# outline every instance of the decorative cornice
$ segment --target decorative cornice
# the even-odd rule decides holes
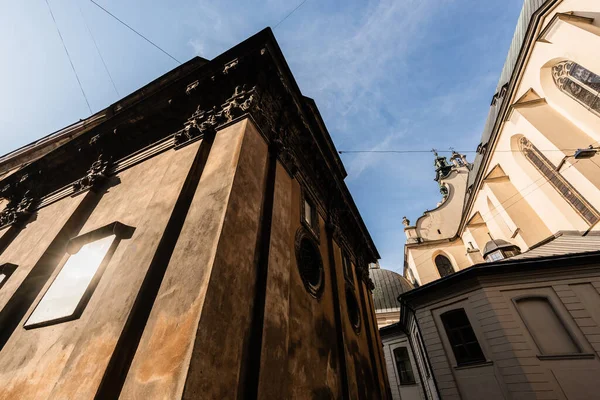
[[[270,148],[287,171],[311,193],[321,214],[326,217],[333,208],[337,216],[333,218],[335,236],[345,243],[355,259],[365,261],[356,263],[357,270],[366,269],[369,262],[376,260],[377,252],[343,182],[343,171],[337,163],[327,133],[312,104],[298,90],[275,44],[269,36],[265,36],[262,43],[253,48],[243,46],[177,78],[168,80],[167,84],[145,96],[140,94],[132,100],[111,108],[111,115],[98,125],[3,180],[0,185],[14,185],[21,177],[43,171],[43,176],[52,179],[41,179],[36,175],[31,187],[35,188],[36,207],[45,206],[73,193],[95,187],[105,178],[167,150],[184,146],[207,135],[218,134],[218,130],[246,115],[254,121]],[[102,155],[107,158],[101,158],[90,167],[88,162]],[[0,192],[1,197],[9,198],[9,205],[14,204],[9,197]],[[368,271],[363,276],[368,280]],[[106,160],[118,160],[113,163]]]
[[[250,108],[254,100],[255,90],[255,86],[249,89],[244,85],[235,87],[234,94],[224,102],[218,110],[215,105],[212,109],[204,110],[199,106],[190,118],[184,123],[184,128],[174,134],[174,143],[176,147],[180,147],[203,137],[207,134],[214,134],[218,126],[226,124],[247,112]],[[186,95],[190,93],[190,87],[197,87],[197,81],[187,86]]]
[[[86,175],[82,178],[73,183],[73,189],[75,193],[77,193],[88,190],[95,190],[103,183],[104,183],[107,177],[106,173],[109,166],[109,162],[101,153],[98,158],[91,166],[88,170]],[[94,136],[94,141],[98,140],[98,136]]]
[[[26,222],[33,211],[35,205],[35,201],[30,195],[30,191],[26,191],[18,202],[11,201],[0,214],[0,229],[10,225],[19,224]]]

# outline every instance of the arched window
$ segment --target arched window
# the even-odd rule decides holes
[[[440,254],[440,255],[436,256],[435,259],[435,263],[439,273],[442,278],[451,274],[455,272],[450,261],[446,256]]]
[[[600,116],[600,101],[599,97],[600,91],[600,76],[593,73],[582,66],[571,61],[562,61],[553,66],[552,71],[553,80],[560,90],[596,114]]]
[[[600,218],[600,214],[572,185],[557,171],[552,163],[525,137],[521,137],[519,141],[519,147],[521,152],[548,181],[572,207],[590,226],[596,223]]]

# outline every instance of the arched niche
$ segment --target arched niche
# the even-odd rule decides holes
[[[510,228],[504,219],[502,215],[502,209],[496,206],[488,196],[486,199],[486,206],[487,208],[484,213],[489,231],[493,238],[510,238],[514,231],[510,229]]]

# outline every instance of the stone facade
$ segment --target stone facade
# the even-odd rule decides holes
[[[95,115],[0,159],[0,357],[1,399],[126,398],[170,399],[281,398],[388,398],[387,379],[366,266],[379,256],[344,182],[345,171],[313,101],[302,96],[270,30],[266,29],[211,61],[195,58]],[[341,258],[348,258],[350,268],[344,269]]]

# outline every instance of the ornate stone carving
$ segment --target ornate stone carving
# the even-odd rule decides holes
[[[341,245],[343,240],[343,237],[341,229],[341,212],[339,208],[331,207],[328,212],[328,219],[327,226],[331,233],[334,239]]]
[[[229,62],[224,65],[223,74],[228,74],[230,70],[234,69],[237,65],[238,65],[239,61],[237,58]]]
[[[195,90],[196,90],[199,84],[199,81],[197,80],[191,83],[186,87],[186,91],[185,91],[187,95],[189,95]]]
[[[411,226],[410,225],[410,220],[405,216],[403,216],[402,223],[405,227]]]
[[[236,87],[234,93],[222,106],[222,116],[224,119],[223,123],[229,122],[247,112],[255,99],[256,87],[249,88],[245,85]]]
[[[279,160],[282,164],[287,170],[291,177],[294,177],[298,171],[298,162],[296,157],[293,152],[292,148],[290,144],[289,136],[285,134],[284,129],[279,129],[273,136],[271,142],[272,147],[275,153]]]
[[[109,165],[109,162],[103,158],[102,153],[95,162],[91,166],[87,172],[87,175],[77,181],[73,184],[73,188],[76,193],[79,192],[90,189],[95,189],[106,180],[106,171]]]
[[[214,131],[218,123],[214,109],[205,111],[198,108],[194,114],[186,122],[183,129],[175,133],[174,138],[174,142],[176,146],[181,145],[194,139],[202,136],[209,131]]]
[[[5,227],[5,226],[17,223],[24,222],[28,216],[32,213],[34,204],[34,200],[31,196],[31,191],[26,191],[18,202],[12,201],[8,204],[4,210],[0,214],[0,227]]]
[[[220,110],[215,107],[209,110],[203,110],[199,107],[194,113],[186,122],[183,129],[175,133],[174,140],[176,146],[180,146],[194,139],[199,138],[208,133],[214,133],[217,127],[231,121],[247,112],[250,108],[254,100],[255,92],[255,87],[248,90],[245,86],[237,86],[233,94],[226,102],[222,104]]]

